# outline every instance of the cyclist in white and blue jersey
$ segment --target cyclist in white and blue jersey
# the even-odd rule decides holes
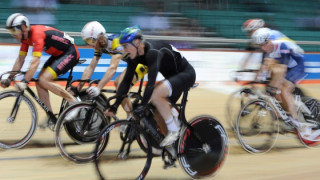
[[[261,28],[269,31],[269,39],[272,40],[278,40],[276,39],[286,40],[294,42],[294,41],[290,39],[285,35],[281,32],[277,30],[270,29],[265,27],[265,23],[263,19],[248,19],[250,20],[245,21],[242,26],[242,31],[246,32],[249,38],[250,36],[250,39],[252,35],[256,30],[261,29]],[[256,51],[259,49],[253,41],[251,40],[246,48],[247,51],[255,52]],[[245,69],[249,63],[249,59],[250,60],[253,53],[249,53],[249,54],[242,63],[240,69]],[[262,60],[261,64],[263,64],[264,54],[262,56]]]
[[[295,88],[295,84],[300,80],[306,76],[304,64],[305,59],[304,55],[304,51],[296,44],[294,42],[287,39],[283,39],[273,40],[269,39],[271,35],[269,30],[264,30],[266,29],[262,28],[254,32],[252,36],[252,39],[254,43],[260,46],[260,47],[266,54],[264,62],[264,66],[270,71],[271,75],[271,80],[266,89],[267,93],[282,101],[283,107],[290,113],[289,120],[299,128],[299,132],[302,137],[307,138],[313,140],[318,139],[319,135],[319,131],[313,131],[310,123],[310,127],[304,123],[299,122],[294,98],[292,94]]]

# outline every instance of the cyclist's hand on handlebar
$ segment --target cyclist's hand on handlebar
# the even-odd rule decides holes
[[[79,92],[77,87],[73,86],[67,88],[67,92],[68,92],[73,96],[79,96]]]
[[[110,106],[110,108],[108,108],[105,112],[106,115],[109,116],[114,116],[116,114],[117,110],[118,109],[114,106]]]
[[[0,84],[2,88],[6,88],[10,86],[11,80],[9,79],[4,79],[0,81]]]
[[[92,97],[95,97],[100,95],[100,89],[98,87],[92,86],[87,89],[87,93]]]
[[[26,81],[22,81],[20,82],[16,82],[15,84],[15,88],[19,91],[24,91],[27,87],[28,82]]]

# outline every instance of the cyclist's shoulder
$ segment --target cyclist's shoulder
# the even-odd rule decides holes
[[[287,37],[283,34],[283,33],[277,30],[272,29],[271,31],[270,29],[270,32],[269,39],[274,40],[281,38]]]
[[[121,45],[119,41],[119,34],[111,34],[109,35],[108,36],[108,48],[112,51],[117,52],[121,52],[123,51],[123,47]]]
[[[283,52],[289,52],[286,50],[290,50],[288,51],[296,54],[303,54],[304,52],[304,50],[298,45],[293,41],[292,41],[285,39],[279,39],[274,41],[272,41],[276,44],[277,44],[278,49]]]
[[[59,31],[59,30],[53,27],[44,25],[31,25],[30,30],[32,34],[32,32],[39,33],[37,32],[42,32],[50,30],[55,31]]]
[[[147,49],[152,50],[159,50],[165,48],[170,49],[168,50],[173,50],[175,47],[166,41],[160,40],[146,40],[145,43]]]

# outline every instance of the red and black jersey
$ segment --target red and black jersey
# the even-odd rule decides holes
[[[41,25],[33,25],[30,29],[28,39],[22,41],[21,47],[20,50],[20,55],[26,56],[29,46],[33,46],[33,56],[41,57],[43,51],[53,56],[59,56],[69,49],[71,45],[72,47],[75,40],[63,32],[56,29],[52,27]]]

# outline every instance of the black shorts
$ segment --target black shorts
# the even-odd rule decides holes
[[[194,85],[196,78],[196,74],[194,68],[190,65],[183,70],[185,71],[180,72],[177,74],[166,79],[170,82],[172,90],[172,94],[169,98],[170,102],[173,104],[175,104],[179,99],[182,93],[190,88]]]
[[[61,75],[66,73],[67,72],[72,68],[77,65],[77,64],[79,60],[79,53],[77,48],[76,48],[75,45],[71,46],[70,47],[66,52],[59,56],[52,56],[47,60],[42,69],[42,70],[47,69],[49,69],[50,73],[53,75],[54,79]]]

